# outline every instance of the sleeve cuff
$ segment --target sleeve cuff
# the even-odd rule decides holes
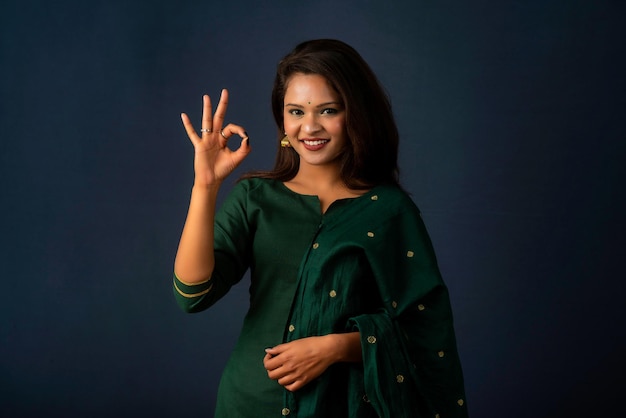
[[[174,290],[178,295],[188,299],[192,299],[200,297],[205,295],[211,290],[212,286],[212,282],[208,280],[197,283],[185,283],[174,274],[173,283]]]

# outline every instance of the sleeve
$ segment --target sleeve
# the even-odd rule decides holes
[[[247,215],[249,182],[245,181],[239,182],[225,200],[216,215],[214,232],[215,268],[210,280],[196,284],[189,284],[182,281],[174,273],[173,288],[175,298],[179,306],[186,312],[193,313],[202,311],[210,307],[225,295],[233,285],[239,282],[247,270],[250,264],[253,231]]]
[[[350,319],[350,326],[360,332],[363,356],[364,389],[370,402],[380,417],[467,417],[462,371],[456,345],[451,308],[447,289],[441,278],[432,246],[418,210],[412,203],[408,207],[379,225],[372,235],[379,238],[366,245],[366,253],[381,295],[383,305],[377,313],[361,315]]]

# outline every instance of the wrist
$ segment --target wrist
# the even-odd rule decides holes
[[[334,363],[341,362],[358,362],[362,361],[361,345],[359,332],[352,332],[348,333],[344,333],[330,334],[326,336],[328,338],[330,347],[330,356],[333,360]]]
[[[217,194],[221,185],[221,182],[211,183],[210,184],[201,182],[195,181],[192,187],[192,192],[199,192],[204,193]]]

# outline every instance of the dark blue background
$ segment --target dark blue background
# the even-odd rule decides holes
[[[51,416],[212,416],[217,381],[246,309],[247,284],[243,283],[214,308],[198,316],[184,315],[174,304],[171,288],[172,264],[192,185],[192,151],[178,117],[183,110],[199,122],[202,93],[217,95],[223,86],[232,91],[228,120],[245,125],[252,138],[253,153],[238,172],[273,165],[275,132],[268,104],[276,61],[300,41],[320,37],[337,37],[355,46],[372,66],[391,95],[402,139],[402,181],[422,210],[453,298],[459,347],[465,370],[469,410],[474,417],[552,417],[613,416],[623,408],[626,337],[623,284],[625,277],[625,124],[624,3],[620,1],[325,1],[310,2],[248,1],[4,1],[0,9],[0,142],[1,228],[0,415],[10,417]]]

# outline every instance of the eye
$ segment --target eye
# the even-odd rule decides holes
[[[337,114],[339,112],[338,109],[332,108],[326,108],[322,110],[321,114]]]
[[[303,114],[302,110],[294,108],[295,109],[290,109],[288,110],[288,114],[296,116],[299,116],[303,115]]]

